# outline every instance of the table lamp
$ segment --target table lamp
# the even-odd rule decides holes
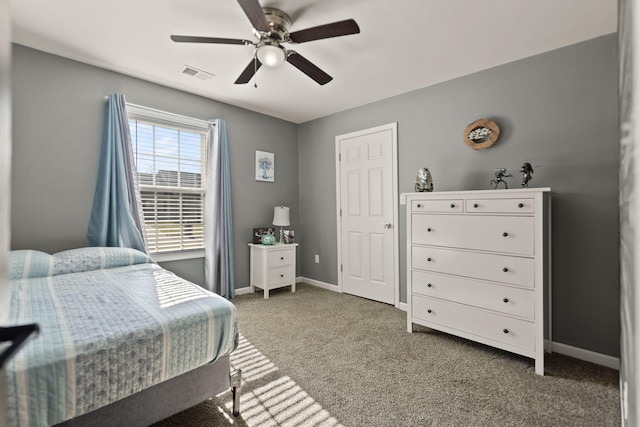
[[[290,224],[289,211],[289,207],[279,206],[274,207],[274,215],[273,219],[272,224],[280,227],[279,239],[279,243],[284,243],[283,227],[291,225]]]

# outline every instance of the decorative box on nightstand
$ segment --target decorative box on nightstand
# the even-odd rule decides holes
[[[296,251],[297,243],[289,244],[282,244],[266,245],[250,243],[250,285],[252,293],[255,287],[263,289],[265,299],[269,298],[269,290],[291,285],[291,291],[295,293],[296,277]]]

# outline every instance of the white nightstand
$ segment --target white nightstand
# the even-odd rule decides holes
[[[251,293],[257,287],[263,289],[265,299],[269,298],[269,290],[291,285],[291,291],[295,293],[296,279],[296,249],[298,243],[266,245],[250,243],[250,281]]]

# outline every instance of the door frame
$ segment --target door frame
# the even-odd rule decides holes
[[[342,228],[340,211],[341,209],[341,183],[340,144],[342,140],[380,131],[390,130],[392,134],[392,169],[391,173],[392,177],[393,225],[392,229],[393,233],[393,259],[394,301],[394,306],[400,309],[399,246],[399,210],[398,179],[397,175],[398,171],[397,142],[398,144],[397,129],[397,122],[391,123],[335,136],[336,191],[336,211],[337,233],[337,260],[338,292],[343,293],[343,281],[341,268],[342,260]]]

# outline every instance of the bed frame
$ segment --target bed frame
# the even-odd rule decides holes
[[[230,372],[229,356],[224,356],[214,363],[200,367],[174,378],[168,380],[123,399],[91,412],[55,425],[55,427],[117,427],[125,424],[129,427],[145,427],[198,404],[216,395],[231,389],[233,396],[233,416],[239,416],[239,410],[241,371]]]

